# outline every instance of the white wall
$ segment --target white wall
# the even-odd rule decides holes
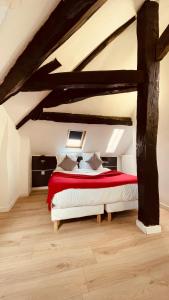
[[[22,138],[17,130],[16,130],[12,121],[9,117],[4,108],[1,105],[0,110],[0,125],[1,129],[0,134],[0,180],[0,211],[8,211],[13,205],[19,196],[25,195],[29,195],[30,186],[30,182],[28,179],[28,173],[29,175],[28,168],[30,171],[30,163],[29,165],[30,157],[30,146],[27,141],[26,148],[23,142],[23,138]],[[24,166],[27,165],[27,169],[24,171],[28,172],[23,177],[23,172],[21,166]]]
[[[129,146],[124,155],[121,156],[121,163],[122,169],[121,169],[123,172],[135,175],[137,175],[137,170],[136,153],[136,110],[135,108],[132,119],[133,120],[132,133],[132,140]]]
[[[7,181],[8,179],[8,188],[7,193],[8,191],[8,197],[10,205],[19,197],[20,193],[19,186],[20,188],[20,137],[14,126],[12,122],[8,117],[7,115],[8,120],[7,129],[5,133],[7,136],[7,150],[6,148],[7,154],[6,159],[8,175]]]
[[[20,135],[26,136],[30,138],[31,147],[33,155],[54,155],[57,153],[68,151],[65,147],[67,138],[68,130],[84,130],[87,132],[83,149],[83,151],[87,152],[94,151],[99,151],[103,154],[105,154],[111,136],[114,128],[125,128],[125,133],[122,139],[118,145],[115,152],[109,154],[119,155],[124,154],[128,148],[130,143],[132,140],[132,128],[127,126],[117,126],[101,125],[97,125],[66,123],[59,123],[47,121],[30,121],[18,131],[22,134]]]
[[[2,210],[8,205],[10,205],[10,201],[8,197],[8,178],[7,159],[7,149],[8,139],[7,135],[8,131],[8,121],[7,116],[4,112],[3,108],[1,106],[0,111],[0,128],[1,126],[0,135],[0,158],[1,156],[0,163],[0,210]]]
[[[30,194],[31,190],[32,183],[31,180],[31,162],[32,158],[30,141],[29,137],[23,136],[20,135],[20,175],[20,195],[23,196],[27,196]]]
[[[160,85],[160,91],[159,112],[159,119],[158,140],[158,160],[159,178],[160,198],[161,202],[169,206],[169,171],[168,173],[169,167],[169,85],[168,81],[169,75],[169,54],[168,54],[161,63]]]

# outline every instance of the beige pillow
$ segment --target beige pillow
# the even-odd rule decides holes
[[[96,170],[102,165],[103,161],[98,157],[96,153],[94,153],[94,155],[87,161],[85,162],[89,163],[89,164],[93,170]]]
[[[72,171],[77,164],[77,161],[72,160],[71,158],[66,155],[62,162],[57,166],[61,167],[63,170],[68,171]]]

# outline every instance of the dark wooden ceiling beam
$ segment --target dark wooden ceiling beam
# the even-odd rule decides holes
[[[41,107],[38,106],[36,107],[29,113],[16,125],[16,129],[19,129],[20,128],[26,123],[30,120],[33,119],[38,119],[38,117],[43,110]]]
[[[87,98],[91,98],[97,96],[115,94],[123,93],[127,93],[137,91],[137,86],[138,85],[134,84],[130,86],[123,86],[115,87],[114,89],[111,87],[106,89],[101,87],[99,88],[90,88],[83,90],[81,88],[77,89],[68,89],[65,91],[62,89],[58,90],[60,89],[53,90],[51,94],[46,96],[43,100],[38,106],[42,108],[56,107],[57,106],[64,104],[69,104],[83,100]]]
[[[29,80],[33,81],[36,80],[41,80],[41,77],[46,74],[48,74],[55,70],[61,66],[60,62],[56,59],[53,60],[39,68],[39,69],[32,74]]]
[[[38,76],[42,74],[48,74],[55,70],[61,66],[61,64],[57,59],[53,59],[53,60],[39,68],[38,70],[34,72],[32,76],[36,76],[34,75]],[[31,77],[30,78],[31,80]]]
[[[41,76],[41,80],[28,80],[21,89],[21,91],[36,91],[51,90],[57,88],[61,88],[65,89],[70,88],[75,88],[73,89],[79,88],[86,89],[91,87],[95,88],[100,87],[108,88],[112,87],[113,89],[117,86],[124,85],[129,86],[133,84],[138,84],[143,82],[144,80],[143,72],[138,70],[119,70],[115,71],[96,71],[74,72],[67,72],[51,74],[44,74]]]
[[[29,113],[17,124],[16,128],[18,129],[31,119],[34,118],[42,112],[43,108],[55,107],[60,105],[63,104],[68,104],[83,100],[87,98],[96,96],[101,95],[115,94],[122,93],[133,92],[137,90],[137,85],[132,85],[134,86],[126,87],[119,87],[119,89],[115,88],[114,91],[112,88],[106,90],[102,88],[98,89],[93,89],[91,88],[87,90],[78,89],[74,90],[75,89],[69,89],[65,91],[62,89],[58,89],[54,90],[48,95]],[[82,95],[83,92],[83,97]]]
[[[120,27],[116,30],[110,35],[100,44],[85,58],[82,61],[78,66],[77,65],[73,71],[73,72],[78,71],[82,71],[84,67],[92,61],[97,55],[103,51],[106,46],[114,40],[137,19],[134,17],[133,17],[130,19]],[[52,106],[55,106],[56,99],[55,98],[58,95],[55,95],[55,92],[56,91],[53,91],[49,93],[48,98],[50,104],[53,100],[54,102]],[[136,87],[131,87],[130,90],[133,91],[137,89]],[[125,88],[123,89],[121,89],[121,93],[125,92]],[[129,92],[129,88],[128,89],[127,87],[126,92]],[[52,96],[54,95],[56,96],[54,97]],[[115,93],[114,91],[113,93]]]
[[[53,52],[61,45],[75,32],[87,21],[89,17],[101,7],[107,0],[65,0],[61,0],[57,7],[54,10],[47,20],[44,24],[35,35],[21,55],[18,58],[16,62],[13,67],[9,71],[0,87],[0,104],[4,103],[7,99],[18,92],[22,86],[26,81],[38,68],[52,52]]]
[[[41,112],[39,115],[35,116],[32,117],[32,120],[42,120],[58,122],[69,123],[75,123],[94,124],[114,125],[123,125],[130,126],[132,125],[132,121],[131,118],[125,117],[120,117],[104,116],[96,115],[76,114],[68,113],[52,112]]]
[[[44,107],[52,107],[65,103],[71,103],[76,101],[83,100],[86,98],[91,97],[93,96],[92,92],[88,90],[86,91],[86,95],[82,97],[78,90],[73,91],[69,89],[64,94],[61,90],[59,95],[58,89],[55,89],[46,96],[41,102],[41,103],[36,106],[32,111],[19,122],[19,127],[23,126],[30,118],[33,113]],[[111,42],[115,39],[129,26],[135,21],[135,17],[133,17],[114,32],[106,39],[83,60],[73,71],[80,71],[91,61]],[[99,95],[113,94],[122,93],[132,92],[137,90],[137,86],[138,85],[134,84],[129,87],[121,87],[118,89],[111,89],[111,91],[109,94],[109,89],[107,89],[107,93],[104,89],[102,92],[99,88]],[[98,95],[96,92],[94,95],[96,96]],[[70,97],[69,99],[67,98]]]
[[[97,57],[101,52],[102,51],[113,41],[123,32],[136,20],[136,17],[134,16],[116,30],[110,35],[101,43],[81,62],[73,71],[80,71],[84,69],[91,61]]]
[[[157,61],[158,61],[162,60],[169,51],[169,24],[162,34],[159,39],[157,44],[156,53],[156,57]]]

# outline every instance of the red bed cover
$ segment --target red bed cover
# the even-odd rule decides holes
[[[103,173],[96,175],[71,174],[59,172],[54,172],[50,178],[48,184],[48,194],[47,201],[49,209],[51,208],[51,204],[54,194],[62,191],[68,189],[85,189],[113,187],[123,185],[129,184],[133,184],[137,183],[137,177],[135,176],[116,171],[112,170],[114,171],[107,171]]]

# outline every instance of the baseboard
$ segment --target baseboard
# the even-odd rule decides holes
[[[47,190],[48,188],[48,186],[44,186],[42,187],[32,187],[32,191],[43,190]]]
[[[136,219],[136,224],[139,229],[146,234],[151,234],[160,233],[161,231],[161,225],[147,226],[144,225],[141,221],[137,220]]]
[[[9,212],[12,208],[18,199],[19,198],[15,199],[8,204],[10,205],[3,207],[4,206],[0,206],[0,212]]]
[[[169,210],[169,206],[161,202],[160,203],[160,207],[165,209],[168,210]]]

